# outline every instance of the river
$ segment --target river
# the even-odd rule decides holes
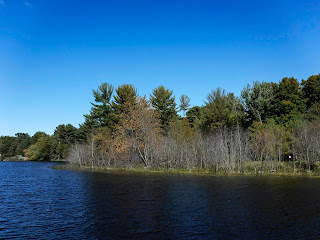
[[[50,166],[58,163],[40,162],[0,162],[0,239],[297,239],[320,239],[320,178],[294,177],[201,176],[191,175],[115,173],[97,173],[51,169]]]

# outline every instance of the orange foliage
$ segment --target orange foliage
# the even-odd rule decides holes
[[[120,114],[120,119],[119,123],[116,127],[115,132],[113,136],[113,143],[115,147],[116,151],[119,155],[120,159],[124,159],[129,153],[137,152],[140,156],[145,165],[147,165],[148,158],[146,148],[156,140],[160,130],[159,127],[159,121],[156,117],[155,112],[150,106],[146,99],[140,97],[135,104],[128,102],[125,107],[123,113]]]

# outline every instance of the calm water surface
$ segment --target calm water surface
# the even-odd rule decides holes
[[[223,177],[201,176],[137,174],[110,174],[57,170],[47,168],[55,163],[19,162],[0,162],[0,239],[320,239],[320,178],[266,177]]]

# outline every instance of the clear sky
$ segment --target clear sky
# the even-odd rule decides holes
[[[305,79],[312,75],[320,73],[320,1],[269,0],[265,1],[244,1],[164,0],[150,0],[146,1],[132,0],[101,1],[95,0],[0,0],[0,135],[13,135],[18,132],[24,132],[32,135],[37,131],[44,131],[51,135],[59,124],[72,124],[77,127],[84,121],[83,114],[89,113],[93,90],[104,82],[112,83],[115,87],[124,83],[134,84],[140,95],[149,95],[156,86],[163,85],[172,90],[177,100],[182,93],[190,97],[192,106],[201,105],[211,90],[220,87],[239,96],[243,87],[257,80],[262,81],[277,82],[285,76]]]

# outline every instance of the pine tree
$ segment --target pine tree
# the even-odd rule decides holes
[[[233,93],[226,93],[226,91],[218,87],[217,89],[208,94],[206,104],[203,108],[202,115],[201,123],[200,125],[201,129],[205,132],[209,132],[219,128],[225,127],[229,128],[233,126],[242,124],[244,117],[244,107],[240,104],[240,100],[234,97]]]
[[[173,118],[177,116],[176,105],[174,96],[172,96],[173,92],[163,86],[160,86],[155,89],[154,89],[152,94],[150,96],[150,101],[152,105],[155,109],[157,113],[160,120],[161,128],[164,130],[165,134],[168,130],[169,125]]]
[[[202,107],[196,106],[195,106],[191,108],[186,112],[186,116],[192,128],[196,128],[199,127],[200,122],[202,114]]]
[[[138,96],[136,88],[133,85],[129,84],[123,84],[116,89],[116,95],[114,96],[114,100],[112,103],[112,107],[117,115],[120,115],[125,109],[127,104],[128,105],[132,105],[136,104]]]
[[[189,109],[190,105],[190,98],[186,95],[180,95],[182,96],[178,99],[180,100],[179,111],[182,111],[183,115],[184,118],[186,115],[186,111]]]
[[[91,103],[92,107],[90,111],[90,114],[84,115],[85,117],[85,122],[88,128],[105,127],[113,128],[114,124],[114,118],[112,113],[111,100],[112,95],[114,90],[113,86],[107,83],[104,83],[99,86],[97,90],[93,90],[93,95],[95,99],[95,103]]]

